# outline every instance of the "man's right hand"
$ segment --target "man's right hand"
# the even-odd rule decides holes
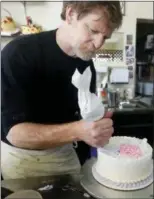
[[[112,119],[109,118],[112,117],[112,113],[106,113],[106,114],[103,119],[100,120],[95,122],[79,121],[81,122],[81,126],[79,125],[81,127],[78,133],[79,140],[81,140],[85,142],[91,146],[96,147],[102,147],[106,144],[107,144],[114,131],[113,127],[113,123]]]

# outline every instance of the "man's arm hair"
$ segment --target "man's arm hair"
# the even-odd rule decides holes
[[[7,136],[8,141],[13,145],[20,148],[31,149],[47,149],[58,146],[73,142],[78,140],[78,131],[80,131],[80,121],[76,122],[68,123],[64,124],[52,125],[47,125],[32,123],[21,123],[16,125],[11,128]]]

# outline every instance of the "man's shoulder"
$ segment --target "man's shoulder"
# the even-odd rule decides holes
[[[40,33],[28,35],[22,35],[13,40],[5,46],[3,50],[2,49],[2,53],[3,55],[6,51],[7,55],[9,51],[9,55],[12,52],[21,52],[19,53],[26,52],[28,54],[32,53],[39,51],[39,49],[43,43],[54,37],[54,31],[45,31]]]
[[[32,42],[34,42],[31,44],[35,43],[38,44],[45,40],[50,40],[48,39],[54,38],[54,36],[55,30],[51,30],[53,31],[44,31],[40,33],[33,34],[27,35],[22,35],[18,37],[15,41],[15,42],[20,44],[24,44],[28,43],[28,44]]]

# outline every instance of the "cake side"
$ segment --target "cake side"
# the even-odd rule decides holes
[[[142,139],[126,137],[115,136],[111,138],[109,144],[107,144],[104,148],[100,148],[97,150],[98,154],[96,165],[95,165],[97,173],[101,176],[116,182],[134,182],[146,179],[151,173],[153,169],[152,164],[152,148],[147,142],[144,138],[142,141]],[[133,146],[133,151],[129,151],[127,150],[131,147],[129,146]],[[120,151],[120,149],[122,144],[122,151]],[[135,148],[137,150],[134,152]]]
[[[22,34],[26,35],[30,34],[34,34],[39,33],[42,31],[41,27],[34,25],[28,25],[30,26],[26,25],[25,26],[21,26],[21,30]]]
[[[21,32],[23,35],[36,34],[42,32],[42,27],[35,24],[33,22],[32,18],[29,16],[27,16],[26,19],[27,25],[22,25],[21,28]]]

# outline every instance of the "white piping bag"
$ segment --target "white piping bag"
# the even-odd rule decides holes
[[[78,103],[80,110],[82,118],[87,121],[96,121],[102,119],[105,114],[105,108],[103,104],[102,103],[101,99],[98,98],[96,94],[90,92],[90,86],[92,75],[90,68],[91,67],[87,67],[83,74],[79,74],[81,73],[76,69],[72,77],[72,83],[78,90]]]

